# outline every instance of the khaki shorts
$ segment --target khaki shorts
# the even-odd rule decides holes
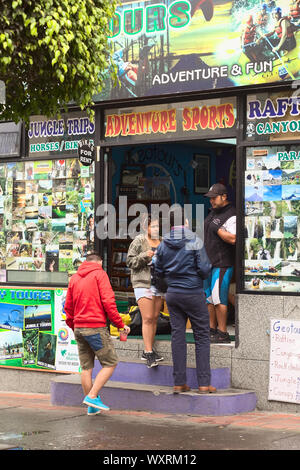
[[[84,370],[88,370],[94,368],[94,360],[96,356],[103,368],[104,367],[110,367],[118,365],[118,358],[111,338],[107,327],[102,327],[98,328],[75,328],[74,333],[78,348],[78,351],[81,368]]]

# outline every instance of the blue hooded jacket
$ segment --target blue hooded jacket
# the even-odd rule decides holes
[[[173,227],[170,233],[166,235],[157,250],[154,263],[155,276],[158,278],[165,278],[168,285],[168,292],[175,292],[190,293],[203,289],[203,279],[207,279],[211,271],[211,265],[202,242],[196,234],[184,227]]]

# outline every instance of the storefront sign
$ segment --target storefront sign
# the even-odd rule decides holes
[[[28,131],[29,147],[29,155],[36,156],[53,156],[61,154],[76,155],[78,151],[78,143],[83,137],[93,142],[93,137],[95,130],[95,125],[89,119],[81,113],[73,113],[64,115],[62,119],[48,119],[42,116],[35,116],[31,117]]]
[[[169,138],[170,136],[183,137],[193,136],[199,138],[199,133],[202,136],[222,136],[234,130],[236,122],[236,106],[234,98],[219,100],[210,100],[198,102],[172,105],[163,107],[159,106],[148,107],[144,107],[141,112],[139,107],[125,112],[121,110],[118,112],[107,111],[105,117],[105,137],[106,141],[110,142],[114,139],[119,138],[123,140],[131,140],[141,136],[145,136],[151,140],[151,138]]]
[[[252,0],[251,2],[202,0],[167,1],[152,3],[148,0],[137,4],[122,0],[110,25],[110,39],[114,53],[113,57],[118,73],[119,85],[115,86],[108,79],[105,89],[93,99],[97,101],[136,97],[153,96],[195,91],[280,82],[298,79],[300,70],[299,51],[299,34],[292,24],[294,20],[290,15],[289,1],[277,0],[276,5],[281,7],[281,11],[273,11],[271,6],[265,6],[261,0]],[[289,37],[282,48],[282,18],[289,31]]]
[[[299,160],[300,158],[300,152],[290,151],[292,152],[277,152],[277,156],[279,161],[281,160],[286,161],[290,161]]]
[[[281,319],[271,319],[271,325],[270,334],[271,338],[270,347],[270,361],[269,384],[269,392],[268,399],[284,402],[300,403],[300,321]]]
[[[247,125],[246,134],[249,140],[259,137],[262,140],[288,140],[299,139],[300,127],[300,98],[294,92],[290,92],[292,96],[283,96],[280,94],[276,94],[269,96],[265,94],[258,96],[253,95],[248,97],[247,116]]]

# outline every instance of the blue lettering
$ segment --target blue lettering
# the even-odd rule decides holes
[[[273,325],[273,330],[277,332],[280,330],[280,321],[276,321]]]
[[[248,119],[252,119],[261,118],[260,102],[258,101],[253,101],[249,102],[249,110]]]
[[[268,117],[276,117],[276,112],[274,108],[274,106],[271,100],[269,99],[267,99],[265,105],[264,111],[262,115],[263,118]]]
[[[287,98],[278,98],[277,101],[277,115],[278,117],[285,116],[287,110],[288,102],[289,104],[289,99]]]

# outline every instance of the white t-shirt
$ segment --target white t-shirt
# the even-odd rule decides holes
[[[225,222],[221,228],[222,229],[232,234],[236,235],[236,216],[232,216]]]

